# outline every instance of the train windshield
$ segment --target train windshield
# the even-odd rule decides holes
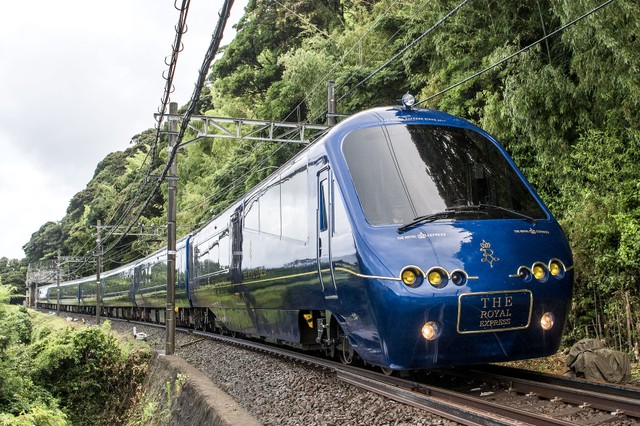
[[[490,140],[469,129],[428,125],[398,125],[375,127],[358,130],[348,135],[343,144],[343,151],[361,204],[368,222],[373,225],[408,224],[417,217],[448,218],[463,220],[514,218],[545,219],[546,214],[501,152]],[[437,216],[443,213],[456,213],[449,216]]]

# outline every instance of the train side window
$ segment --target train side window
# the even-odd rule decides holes
[[[351,232],[350,226],[348,218],[342,197],[341,193],[336,181],[334,179],[333,189],[333,193],[334,201],[333,205],[334,215],[334,235],[340,235],[345,234]]]
[[[230,242],[229,231],[227,230],[221,234],[219,238],[218,249],[219,247],[219,270],[225,270],[229,269],[230,263]]]
[[[255,197],[246,203],[248,204],[244,207],[245,212],[244,223],[244,227],[249,230],[260,231],[259,223],[260,213],[259,215],[260,208],[258,199],[259,198]]]
[[[320,182],[319,205],[319,230],[322,232],[327,231],[328,227],[328,222],[327,205],[326,201],[328,200],[328,179],[324,179]]]
[[[275,184],[267,189],[260,197],[260,211],[259,215],[260,219],[260,232],[274,235],[279,237],[281,235],[280,190],[280,184]]]
[[[281,180],[281,203],[282,225],[282,237],[294,239],[307,242],[308,238],[307,209],[307,169],[304,167]]]

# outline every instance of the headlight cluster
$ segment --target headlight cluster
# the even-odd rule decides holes
[[[406,266],[401,272],[400,277],[402,282],[407,286],[412,288],[416,288],[423,284],[425,280],[432,286],[439,289],[445,287],[450,282],[457,286],[465,285],[469,279],[467,273],[459,269],[449,272],[445,269],[441,267],[431,267],[426,273],[420,268],[416,266]]]
[[[530,267],[524,266],[520,266],[516,274],[511,277],[520,277],[523,281],[528,282],[534,279],[540,282],[544,283],[551,277],[558,279],[563,278],[567,270],[567,269],[563,262],[558,259],[552,259],[546,264],[542,262],[536,262]]]

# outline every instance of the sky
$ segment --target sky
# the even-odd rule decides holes
[[[168,68],[165,61],[171,54],[180,12],[174,8],[174,0],[59,0],[24,0],[20,1],[3,1],[0,17],[0,210],[0,258],[21,259],[25,256],[22,248],[36,231],[48,221],[58,222],[63,218],[71,198],[86,187],[98,163],[109,153],[127,149],[133,136],[155,125],[154,116],[161,104],[165,83],[162,75]],[[193,0],[190,5],[187,21],[188,31],[183,37],[184,49],[178,58],[171,100],[183,107],[191,98],[200,68],[217,22],[224,0]],[[247,0],[235,0],[222,44],[229,44],[234,34],[232,26],[242,17]]]

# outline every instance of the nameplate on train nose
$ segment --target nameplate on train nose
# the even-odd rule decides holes
[[[531,318],[533,295],[528,289],[521,291],[515,291],[472,293],[463,294],[459,296],[457,330],[459,334],[504,331],[523,329],[529,326]]]

